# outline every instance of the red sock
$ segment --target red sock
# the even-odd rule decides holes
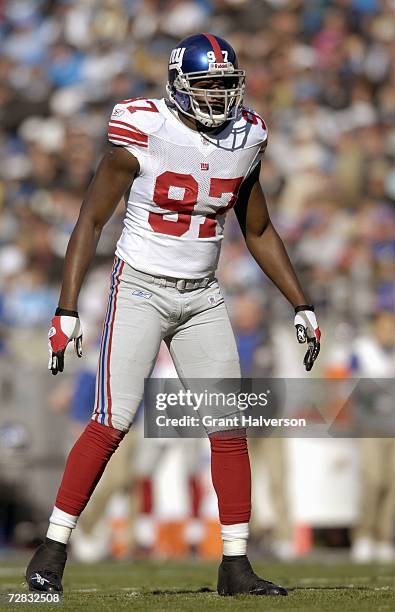
[[[142,478],[138,483],[140,509],[140,514],[151,514],[153,507],[152,484],[151,478]]]
[[[221,524],[225,525],[249,522],[251,511],[251,474],[246,436],[244,430],[227,432],[220,432],[210,435],[211,453],[211,469],[213,485],[218,498],[219,516]]]
[[[109,460],[126,433],[108,426],[100,424],[91,420],[72,448],[68,457],[63,477],[55,503],[56,507],[74,516],[79,516],[88,502]]]
[[[202,494],[200,482],[198,476],[192,476],[189,480],[189,488],[191,503],[191,518],[199,518],[200,509]]]

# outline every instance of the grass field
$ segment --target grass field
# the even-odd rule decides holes
[[[0,563],[0,575],[1,609],[18,610],[31,610],[40,606],[47,610],[60,610],[70,612],[81,610],[92,612],[125,610],[157,612],[227,611],[250,610],[308,612],[334,611],[339,612],[393,612],[395,608],[395,572],[393,566],[366,565],[358,566],[345,563],[299,563],[293,564],[255,563],[254,568],[266,578],[274,580],[290,589],[289,597],[256,597],[250,596],[220,597],[216,594],[215,587],[217,565],[190,561],[180,563],[170,562],[139,562],[103,563],[91,566],[69,564],[64,577],[65,594],[61,604],[8,604],[6,593],[27,591],[23,577],[24,563]]]

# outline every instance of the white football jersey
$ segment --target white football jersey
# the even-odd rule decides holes
[[[184,125],[164,99],[130,99],[116,105],[110,119],[108,136],[111,143],[124,147],[138,159],[141,170],[134,180],[129,194],[123,232],[117,244],[116,254],[134,268],[152,275],[195,279],[204,277],[214,272],[218,263],[226,213],[235,203],[240,186],[259,161],[267,142],[267,130],[264,121],[250,109],[242,109],[238,118],[230,122],[215,136],[199,133]]]

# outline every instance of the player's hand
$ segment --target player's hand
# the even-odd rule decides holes
[[[304,364],[307,371],[311,370],[320,351],[320,344],[321,332],[315,315],[313,306],[306,305],[302,305],[295,308],[295,315],[294,324],[296,329],[297,339],[299,343],[308,343],[308,349],[304,358]]]
[[[68,343],[73,340],[76,353],[78,357],[82,357],[82,330],[80,320],[77,312],[58,308],[52,320],[50,329],[48,333],[48,339],[49,359],[48,368],[55,375],[59,372],[63,372],[64,366],[64,354]]]

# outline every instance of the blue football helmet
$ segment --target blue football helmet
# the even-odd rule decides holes
[[[238,62],[234,49],[223,39],[208,33],[202,33],[185,38],[171,51],[169,62],[168,82],[166,88],[170,101],[185,115],[194,119],[205,126],[214,128],[237,116],[238,110],[242,103],[245,86],[245,71],[238,69]]]

